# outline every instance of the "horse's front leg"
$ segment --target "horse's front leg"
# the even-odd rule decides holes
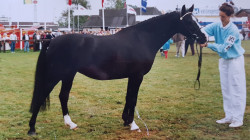
[[[143,75],[137,74],[139,75],[136,75],[129,77],[128,81],[127,94],[126,98],[126,102],[122,116],[122,118],[124,121],[124,126],[131,124],[131,130],[139,129],[139,127],[133,122],[134,118],[134,114],[135,108],[137,101],[138,94],[139,88],[143,79]]]
[[[76,124],[73,122],[72,121],[69,115],[68,108],[68,103],[69,95],[72,85],[72,81],[74,80],[69,79],[71,80],[63,80],[62,83],[61,91],[60,92],[59,97],[61,104],[64,120],[65,125],[67,125],[71,128],[69,129],[75,129],[77,128],[77,124]]]

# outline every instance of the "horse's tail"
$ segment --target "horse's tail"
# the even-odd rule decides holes
[[[46,52],[48,47],[50,43],[50,40],[48,41],[43,42],[42,48],[39,55],[37,62],[35,77],[35,79],[33,95],[31,104],[29,112],[30,111],[32,114],[34,110],[37,104],[38,106],[40,101],[43,97],[47,95],[44,95],[45,85],[45,80],[46,74],[45,76],[46,64]],[[49,95],[42,105],[40,109],[42,111],[46,110],[46,104],[49,109],[50,103],[50,102]]]

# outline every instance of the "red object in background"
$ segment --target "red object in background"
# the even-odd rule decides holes
[[[164,51],[165,57],[166,60],[168,57],[168,50],[166,51]]]
[[[0,33],[3,38],[3,34],[6,33],[8,38],[9,36],[10,38],[10,36],[14,30],[15,32],[15,33],[17,36],[17,40],[22,40],[22,37],[19,35],[21,35],[20,33],[20,29],[13,29],[9,30],[0,30]],[[30,38],[30,45],[33,45],[33,35],[35,31],[36,30],[32,30],[33,29],[29,30],[22,30],[22,35],[24,35],[27,31],[28,33],[28,34]],[[15,48],[18,49],[20,49],[20,41],[17,41],[16,46]],[[22,41],[22,49],[24,46],[24,41]]]
[[[102,0],[102,8],[103,6],[104,0]]]
[[[248,26],[249,30],[250,28],[250,20],[246,22]]]
[[[69,0],[68,3],[71,7],[72,4],[72,0]]]
[[[16,29],[17,27],[17,25],[12,25],[11,27],[12,29]]]
[[[36,4],[39,2],[37,0],[33,0],[33,3]]]
[[[1,24],[0,25],[0,30],[5,30],[4,26]]]
[[[249,19],[246,23],[249,30],[250,30],[250,21]],[[248,34],[248,38],[250,38],[250,31]]]

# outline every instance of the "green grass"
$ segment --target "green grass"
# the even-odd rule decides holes
[[[39,113],[36,126],[38,135],[34,137],[27,136],[28,124],[31,115],[28,111],[32,95],[34,80],[34,75],[37,58],[39,53],[35,52],[25,53],[18,51],[14,54],[8,53],[0,53],[0,139],[58,139],[63,140],[74,139],[228,139],[250,139],[250,99],[248,96],[244,124],[244,126],[236,129],[229,128],[228,125],[219,125],[214,122],[224,116],[222,105],[222,97],[220,87],[218,64],[218,55],[206,48],[203,49],[203,59],[201,75],[201,90],[194,90],[194,82],[196,78],[198,68],[197,66],[198,60],[197,56],[191,56],[190,50],[185,58],[175,58],[175,46],[172,44],[169,54],[169,58],[165,59],[158,53],[151,71],[145,76],[140,89],[138,98],[137,107],[141,117],[146,123],[149,129],[150,136],[146,136],[146,129],[141,121],[135,115],[135,120],[143,132],[130,132],[128,127],[124,127],[121,116],[125,102],[127,79],[107,81],[97,81],[80,74],[76,75],[70,95],[69,104],[69,109],[72,120],[78,124],[79,128],[74,131],[64,126],[61,108],[58,96],[61,83],[59,83],[51,93],[51,106],[49,111]],[[250,41],[243,41],[243,46],[246,51],[245,60],[245,65],[247,81],[247,93],[250,94]]]

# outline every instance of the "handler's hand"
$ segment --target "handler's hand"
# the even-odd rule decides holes
[[[200,47],[207,47],[207,43],[203,44],[200,44]]]

